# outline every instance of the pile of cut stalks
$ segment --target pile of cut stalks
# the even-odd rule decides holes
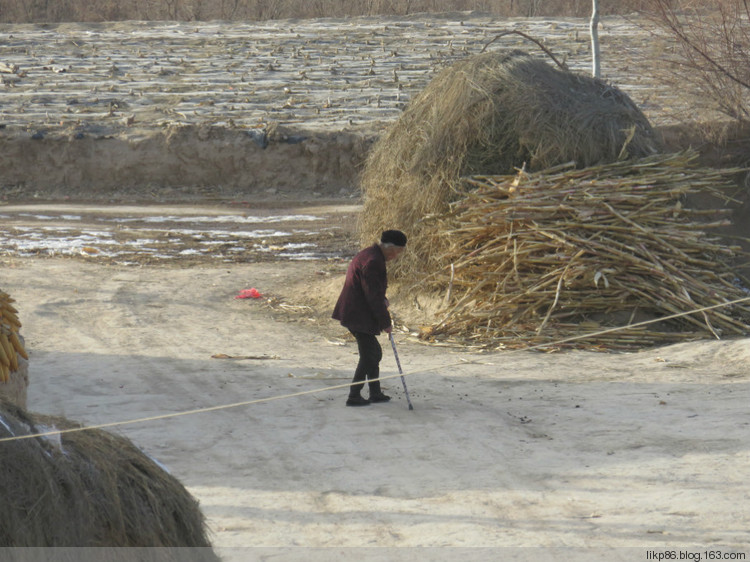
[[[698,339],[743,336],[750,333],[750,282],[735,272],[735,265],[743,255],[741,248],[706,233],[730,224],[730,194],[737,191],[736,176],[745,170],[696,168],[696,153],[688,151],[582,169],[567,165],[532,174],[521,171],[515,176],[475,176],[463,178],[448,212],[429,219],[436,237],[446,246],[433,281],[444,290],[446,308],[438,323],[422,330],[421,338],[431,341],[450,341],[480,347],[557,349],[563,347],[610,350],[625,350]],[[709,194],[719,202],[718,209],[687,208],[695,194]]]

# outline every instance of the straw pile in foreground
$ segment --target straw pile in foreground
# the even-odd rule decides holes
[[[23,338],[20,334],[21,323],[18,316],[18,312],[13,303],[16,301],[0,289],[0,395],[22,407],[26,407],[27,395],[27,388],[29,383],[28,372],[28,354],[25,348]]]
[[[18,310],[13,306],[14,300],[4,291],[0,290],[0,383],[7,383],[10,379],[10,373],[19,369],[19,357],[29,359],[22,342],[20,340],[18,332],[21,326],[18,316]]]
[[[360,225],[362,244],[373,243],[386,228],[400,228],[409,234],[411,251],[397,264],[402,273],[430,269],[431,257],[438,248],[424,238],[421,220],[426,215],[443,212],[455,197],[459,178],[468,175],[509,174],[525,165],[530,172],[573,161],[580,167],[656,154],[658,148],[654,133],[647,119],[627,95],[612,85],[588,76],[561,70],[542,60],[519,51],[509,53],[487,53],[470,57],[445,68],[408,105],[399,119],[378,141],[369,154],[361,179],[364,202]]]
[[[572,338],[568,346],[623,349],[702,338],[749,334],[750,303],[746,302],[674,319],[613,332],[599,333],[607,327],[633,324],[748,297],[748,282],[733,271],[732,262],[738,258],[739,248],[727,246],[707,234],[708,230],[728,224],[727,210],[698,210],[684,207],[688,195],[708,191],[724,197],[736,188],[733,178],[739,170],[706,170],[690,166],[696,155],[688,152],[577,170],[563,167],[536,174],[464,178],[465,195],[450,206],[450,211],[429,221],[434,237],[450,244],[439,260],[442,265],[431,279],[434,287],[450,288],[449,304],[442,320],[422,333],[427,340],[448,338],[478,345],[524,347]]]
[[[180,482],[125,438],[100,430],[87,430],[55,435],[0,442],[0,491],[0,547],[160,547],[140,556],[139,560],[185,560],[218,561],[208,541],[204,518],[197,503]],[[0,439],[80,427],[64,418],[32,414],[7,402],[0,401]],[[116,548],[101,553],[100,560],[116,559]]]

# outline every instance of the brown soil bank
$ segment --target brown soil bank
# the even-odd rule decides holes
[[[187,125],[172,127],[133,138],[79,131],[71,137],[17,136],[0,137],[0,168],[2,172],[2,198],[8,200],[39,198],[46,199],[117,200],[174,198],[175,190],[182,191],[184,196],[199,195],[206,197],[229,198],[250,194],[260,197],[283,196],[285,192],[309,192],[309,196],[349,196],[354,192],[358,170],[371,143],[371,136],[360,133],[314,133],[287,131],[277,127],[247,131],[211,126]]]
[[[31,136],[26,134],[0,135],[0,200],[11,201],[35,199],[104,201],[221,199],[228,200],[250,196],[257,200],[282,198],[286,195],[314,198],[353,197],[359,194],[359,172],[378,133],[364,130],[324,132],[275,126],[251,130],[202,125],[183,125],[137,134],[99,134],[94,130],[76,132],[70,135]],[[725,128],[716,140],[707,140],[705,128],[697,124],[655,127],[668,152],[693,146],[701,151],[703,166],[746,166],[748,162],[748,132],[738,127]]]

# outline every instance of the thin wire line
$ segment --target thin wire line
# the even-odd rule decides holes
[[[40,437],[45,437],[98,429],[103,429],[114,427],[167,419],[269,402],[297,397],[350,387],[355,383],[351,382],[317,389],[221,405],[134,419],[59,430],[55,430],[32,434],[0,438],[0,443]],[[631,328],[644,326],[650,324],[740,303],[750,301],[750,296],[723,303],[708,306],[659,318],[607,329],[592,333],[569,337],[559,340],[504,352],[505,355],[518,352],[550,347],[556,345]],[[382,381],[402,376],[406,376],[419,372],[428,372],[423,370],[410,373],[396,374],[378,378]],[[460,361],[455,363],[442,365],[441,368],[461,365],[466,362]]]
[[[552,342],[536,345],[512,351],[524,351],[557,345],[590,337],[597,336],[618,331],[647,325],[714,309],[750,301],[750,296],[723,303],[721,303],[671,315],[627,325],[623,326],[605,329],[594,333],[573,336]]]

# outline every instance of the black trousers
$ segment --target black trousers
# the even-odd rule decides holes
[[[358,346],[359,359],[352,382],[357,384],[351,385],[349,395],[352,396],[359,396],[364,386],[365,381],[368,380],[370,395],[381,393],[379,377],[379,364],[382,358],[382,349],[375,335],[358,332],[352,332],[357,342]]]

